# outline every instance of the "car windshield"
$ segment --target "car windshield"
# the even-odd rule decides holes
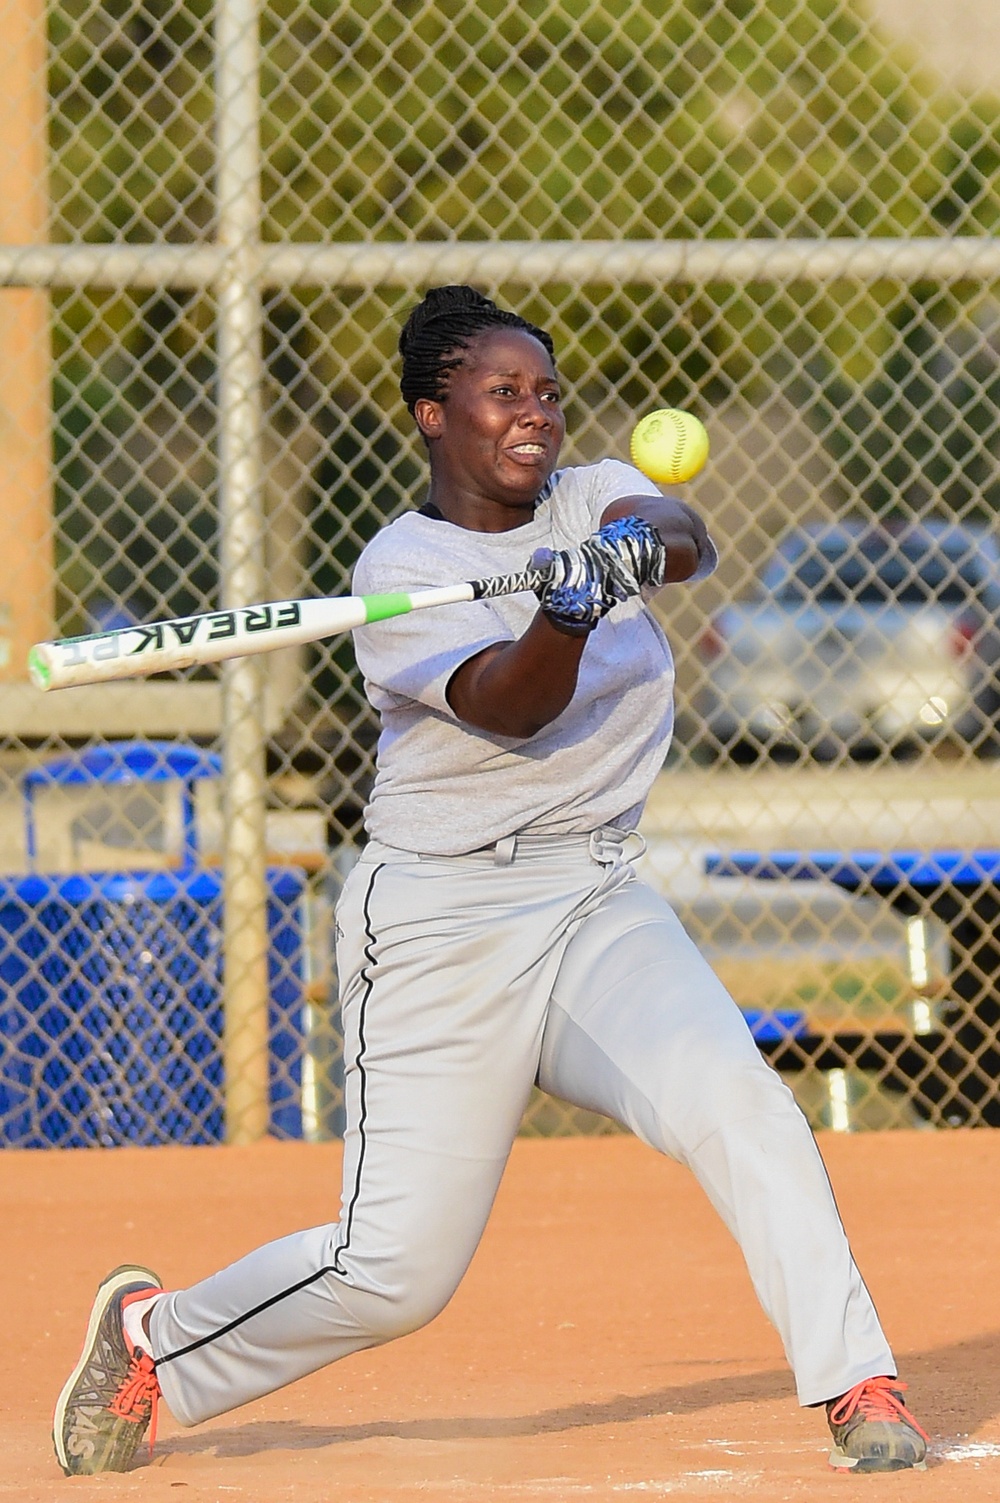
[[[804,602],[919,605],[935,602],[950,606],[973,603],[983,583],[981,564],[969,551],[955,558],[926,539],[908,543],[891,540],[877,543],[841,539],[817,542],[812,549],[791,560],[778,557],[765,573],[762,581],[764,592],[782,603]]]

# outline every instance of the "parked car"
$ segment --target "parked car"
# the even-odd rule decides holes
[[[993,534],[980,526],[927,522],[896,527],[847,523],[799,528],[786,535],[763,567],[756,588],[718,613],[699,644],[705,675],[692,703],[703,749],[710,755],[728,754],[739,760],[782,749],[826,759],[958,740],[983,755],[996,755],[1000,733],[1000,549]]]

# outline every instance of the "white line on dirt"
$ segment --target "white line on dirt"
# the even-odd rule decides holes
[[[960,1461],[990,1459],[1000,1457],[1000,1443],[984,1442],[971,1442],[967,1444],[951,1445],[936,1449],[936,1454],[946,1460],[954,1462]]]

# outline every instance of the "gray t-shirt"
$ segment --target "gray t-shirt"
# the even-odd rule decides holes
[[[381,718],[377,773],[364,819],[369,835],[391,846],[431,855],[460,855],[516,833],[586,833],[604,824],[633,828],[670,743],[674,669],[669,647],[656,619],[640,599],[617,605],[587,639],[574,698],[561,715],[531,738],[511,738],[485,732],[458,720],[445,697],[448,683],[459,666],[492,643],[518,639],[539,607],[533,593],[524,594],[428,609],[355,630],[353,641],[367,696]],[[662,493],[636,469],[617,460],[557,471],[545,488],[530,524],[500,533],[477,532],[410,511],[378,533],[361,555],[352,580],[355,594],[409,591],[503,574],[526,567],[536,547],[570,548],[595,531],[607,506],[623,496]],[[712,546],[694,578],[710,574],[718,559]]]

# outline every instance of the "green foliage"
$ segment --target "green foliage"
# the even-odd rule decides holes
[[[121,238],[142,242],[160,238],[188,240],[204,234],[211,224],[212,155],[210,137],[214,104],[212,91],[211,0],[99,0],[66,0],[50,9],[50,135],[54,237],[103,241]]]
[[[963,108],[949,121],[947,139],[940,152],[942,188],[932,205],[933,216],[950,230],[966,233],[996,233],[1000,217],[1000,196],[995,189],[1000,177],[1000,112],[995,101],[976,101]]]
[[[995,174],[999,116],[995,101],[966,108],[945,122],[891,49],[873,33],[858,0],[731,0],[721,6],[701,0],[540,0],[514,7],[506,0],[405,0],[344,6],[336,0],[274,0],[262,13],[265,235],[274,238],[533,238],[926,233],[970,209],[978,227],[992,223],[997,204],[979,200]],[[71,0],[51,12],[54,194],[58,231],[71,238],[196,239],[211,229],[213,70],[210,0]]]
[[[847,500],[874,516],[926,516],[932,513],[989,521],[1000,511],[1000,308],[990,300],[972,304],[964,321],[957,321],[954,296],[920,288],[893,307],[887,320],[895,336],[882,367],[863,386],[851,386],[820,352],[804,365],[805,375],[798,383],[798,398],[839,463]]]
[[[372,234],[514,238],[721,235],[908,233],[928,222],[926,204],[935,194],[934,171],[923,164],[934,147],[935,125],[901,65],[873,37],[860,10],[848,0],[771,0],[767,5],[611,0],[604,4],[540,3],[512,8],[506,1],[351,7],[278,0],[264,16],[268,234],[355,240]]]
[[[274,0],[263,12],[263,234],[271,239],[480,239],[903,235],[992,231],[997,221],[1000,106],[933,99],[871,27],[859,0],[603,0],[474,0],[368,0],[345,7],[337,0]],[[51,13],[54,233],[72,239],[193,240],[211,233],[213,70],[210,0],[71,0]],[[745,339],[752,328],[756,366],[798,314],[766,289],[715,288],[690,315],[688,360],[674,347],[689,387],[712,376],[738,386],[746,376]],[[835,360],[837,291],[806,315]],[[568,319],[553,331],[571,353],[576,330]],[[602,335],[589,329],[580,355],[594,357]],[[607,379],[629,363],[608,347]],[[666,297],[654,315],[667,329],[674,304]],[[884,314],[876,302],[866,315],[875,328]]]
[[[204,324],[211,322],[207,302],[190,298],[109,294],[96,301],[104,319],[95,321],[93,293],[90,300],[73,296],[57,299],[57,372],[53,390],[56,540],[59,587],[58,615],[65,632],[96,630],[98,616],[109,608],[137,620],[197,612],[215,592],[217,548],[214,467],[210,455],[214,417],[205,396],[215,376]]]

